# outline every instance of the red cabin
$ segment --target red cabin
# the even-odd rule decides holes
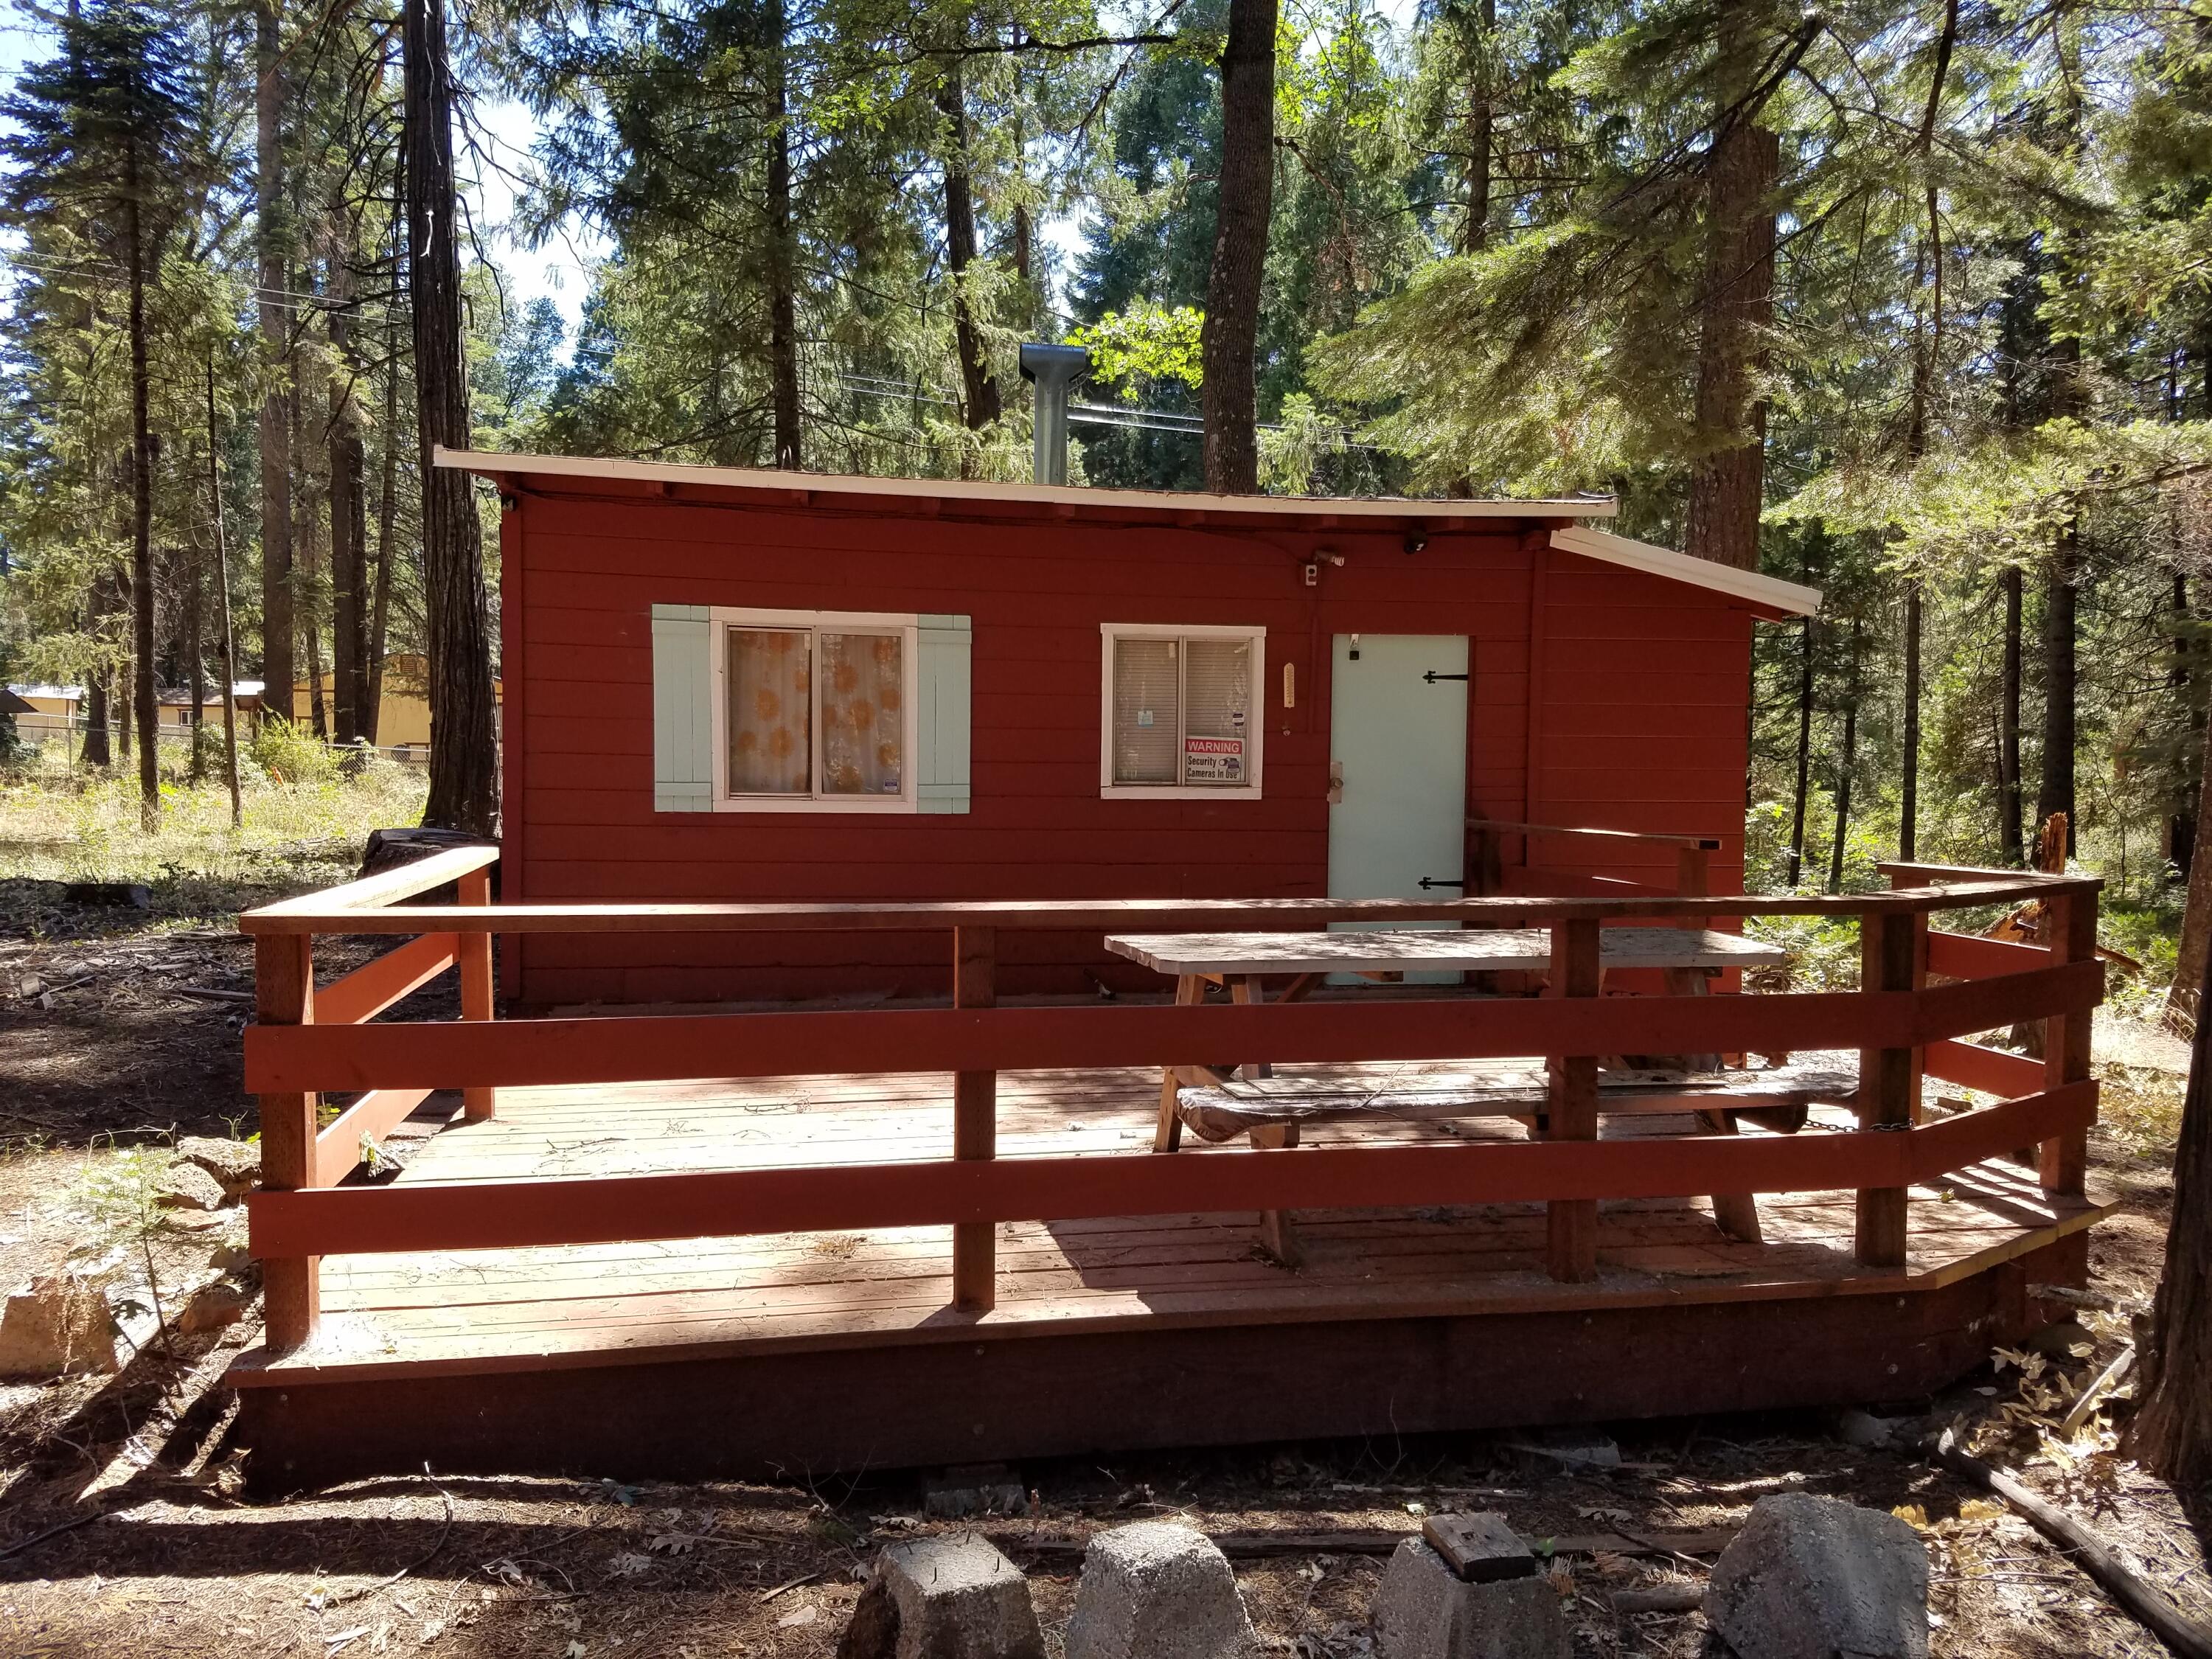
[[[446,454],[440,462],[494,478],[501,494],[505,896],[508,902],[1459,896],[1470,881],[1469,817],[1710,837],[1715,891],[1739,890],[1753,623],[1812,611],[1816,592],[1596,531],[1612,502],[1230,498],[1035,485],[878,479],[520,455]],[[643,936],[512,940],[507,988],[535,1005],[941,994],[945,969],[933,937],[879,935],[856,962],[852,939]],[[1571,890],[1591,878],[1674,884],[1674,852],[1662,843],[1514,836],[1503,841],[1504,890]],[[1152,978],[1082,938],[1045,934],[1000,968],[1005,991],[1085,994]]]

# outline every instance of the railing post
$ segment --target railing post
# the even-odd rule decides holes
[[[487,930],[462,930],[458,936],[457,968],[460,983],[462,1015],[464,1021],[491,1021],[495,1015],[495,984],[491,933]],[[486,907],[491,902],[490,871],[486,867],[466,873],[457,879],[457,899],[463,907]],[[464,1089],[464,1118],[468,1121],[487,1121],[495,1117],[497,1091],[489,1085]]]
[[[273,1190],[300,1190],[316,1185],[318,1094],[296,1092],[259,1095],[261,1185]],[[256,935],[256,1010],[260,1024],[302,1025],[313,1023],[313,937],[305,933],[265,933]],[[307,1256],[266,1260],[263,1263],[265,1339],[271,1350],[295,1349],[313,1338],[319,1312],[319,1257]]]
[[[1925,914],[1918,912],[1870,912],[1861,916],[1863,993],[1913,992],[1924,959]],[[1861,1132],[1908,1130],[1914,1118],[1918,1078],[1917,1050],[1904,1048],[1862,1049],[1857,1114]],[[1907,1258],[1907,1188],[1863,1188],[1856,1195],[1856,1257],[1863,1266],[1884,1267],[1904,1267]]]
[[[1594,1054],[1550,1057],[1547,1139],[1592,1140],[1598,1139],[1598,1059]],[[1596,1278],[1597,1202],[1594,1200],[1552,1200],[1547,1201],[1547,1270],[1553,1279],[1582,1283]],[[1552,929],[1553,994],[1595,1000],[1601,989],[1600,925],[1595,919],[1578,919],[1554,924]]]
[[[954,1159],[989,1160],[995,1157],[996,1073],[993,1072],[963,1072],[954,1074]],[[953,1231],[953,1285],[955,1307],[966,1311],[988,1311],[995,1303],[995,1250],[994,1223],[956,1223]],[[954,930],[953,1006],[957,1008],[988,1008],[995,1004],[995,933],[990,927],[958,927]]]
[[[2044,900],[2045,932],[2054,964],[2094,959],[2096,949],[2099,898],[2096,889],[2084,885]],[[2046,1019],[2044,1035],[2045,1088],[2054,1089],[2090,1078],[2094,1009]],[[2038,1162],[2040,1184],[2047,1194],[2079,1196],[2086,1188],[2087,1130],[2072,1130],[2039,1144]]]
[[[1711,895],[1710,853],[1704,847],[1683,846],[1677,848],[1676,891],[1680,897],[1704,897]]]

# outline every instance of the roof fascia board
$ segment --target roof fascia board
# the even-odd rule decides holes
[[[1693,585],[1790,616],[1809,616],[1817,613],[1824,598],[1820,590],[1721,564],[1613,533],[1579,526],[1553,531],[1549,542],[1553,548]]]
[[[893,496],[1065,507],[1094,507],[1153,511],[1310,518],[1316,514],[1391,521],[1423,520],[1432,524],[1456,520],[1611,518],[1619,509],[1612,498],[1524,501],[1384,498],[1227,496],[1202,494],[781,471],[605,459],[464,451],[440,446],[434,451],[433,465],[490,477],[561,477],[878,498]]]

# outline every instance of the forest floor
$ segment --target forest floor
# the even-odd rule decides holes
[[[507,1656],[829,1655],[878,1545],[958,1524],[926,1518],[915,1479],[776,1486],[433,1475],[372,1480],[270,1503],[249,1496],[221,1372],[259,1333],[254,1310],[214,1333],[151,1337],[119,1375],[0,1387],[0,1657],[125,1654],[234,1658],[292,1653]],[[1567,1469],[1501,1437],[1466,1435],[1043,1462],[1022,1467],[1030,1513],[987,1526],[1030,1577],[1053,1654],[1072,1607],[1082,1536],[1138,1517],[1179,1517],[1212,1532],[1365,1534],[1328,1548],[1238,1554],[1238,1580],[1270,1650],[1313,1658],[1369,1653],[1367,1620],[1390,1540],[1441,1508],[1497,1509],[1528,1536],[1729,1528],[1763,1494],[1810,1490],[1905,1514],[1926,1536],[1933,1573],[1931,1647],[1937,1656],[2153,1656],[2160,1648],[2025,1524],[1929,1461],[1919,1437],[1945,1422],[1967,1425],[1983,1449],[2092,1523],[2196,1617],[2212,1620],[2212,1505],[2185,1506],[2103,1437],[2056,1449],[2037,1431],[2058,1375],[2078,1382],[2118,1352],[2126,1318],[2089,1312],[2027,1362],[1987,1365],[1937,1398],[1866,1404],[1898,1420],[1892,1449],[1848,1444],[1832,1413],[1779,1413],[1612,1425],[1623,1467]],[[230,927],[237,908],[349,875],[368,828],[411,820],[407,777],[359,784],[259,785],[243,836],[193,791],[161,845],[147,849],[99,803],[49,800],[50,785],[0,796],[0,1290],[76,1250],[124,1246],[173,1295],[207,1277],[238,1243],[234,1213],[184,1220],[143,1204],[148,1166],[175,1135],[249,1131],[238,1060],[251,954]],[[2106,1116],[2092,1151],[2124,1201],[2093,1237],[2093,1285],[2124,1312],[2148,1306],[2161,1264],[2185,1047],[2146,1025],[2100,1018]],[[1624,1553],[1561,1555],[1552,1566],[1583,1656],[1694,1656],[1706,1638],[1700,1614],[1613,1615],[1612,1591],[1698,1577],[1680,1561]],[[148,882],[150,909],[68,905],[55,881],[97,878]],[[93,860],[67,842],[80,823],[105,827]],[[430,991],[417,1014],[451,1017]]]

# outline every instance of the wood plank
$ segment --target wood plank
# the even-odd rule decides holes
[[[1551,1056],[1547,1139],[1557,1143],[1595,1142],[1598,1136],[1598,1058],[1595,1053],[1567,1053]],[[1552,1198],[1547,1206],[1547,1269],[1553,1279],[1571,1284],[1596,1278],[1597,1206],[1595,1198]],[[1595,1001],[1602,984],[1601,928],[1593,921],[1575,920],[1556,924],[1553,932],[1551,995],[1567,1001]]]
[[[1552,958],[1552,941],[1546,929],[1361,932],[1285,933],[1204,933],[1108,936],[1105,949],[1165,974],[1220,975],[1327,973],[1368,969],[1425,969],[1495,972],[1540,968]],[[1601,955],[1607,968],[1739,967],[1780,963],[1787,953],[1762,942],[1712,930],[1661,927],[1616,927],[1601,929]]]
[[[313,1188],[318,1182],[317,1093],[294,1090],[261,1092],[258,1098],[262,1191],[271,1192]],[[261,937],[256,940],[256,1014],[264,1029],[306,1024],[314,1018],[315,997],[311,936],[296,934]],[[270,1346],[279,1351],[304,1344],[313,1336],[319,1315],[319,1263],[315,1251],[274,1252],[263,1261],[265,1328]]]
[[[1924,1050],[1924,1071],[1927,1075],[2002,1097],[2012,1097],[2038,1091],[2043,1086],[2046,1070],[2040,1060],[1993,1048],[1958,1040],[1942,1040],[1928,1044]]]
[[[997,1115],[997,1075],[992,1071],[958,1072],[954,1075],[953,1157],[964,1161],[989,1160],[996,1157]],[[995,1302],[995,1229],[990,1223],[957,1223],[953,1237],[954,1304],[963,1311],[987,1311]],[[956,1008],[986,1008],[995,1004],[995,933],[988,927],[961,927],[953,932],[953,1000]]]
[[[434,978],[458,960],[459,936],[450,933],[432,933],[403,944],[317,990],[317,1021],[327,1024],[351,1024],[368,1021]]]
[[[253,1091],[612,1082],[670,1077],[806,1075],[863,1053],[884,1069],[945,1071],[1213,1064],[1223,1054],[1264,1054],[1278,1063],[1344,1060],[1466,1059],[1544,1053],[1640,1054],[1905,1048],[1987,1029],[2008,1020],[2092,1009],[2102,995],[2102,965],[2092,958],[1996,981],[1955,984],[1922,991],[1518,1001],[1423,1000],[1188,1007],[1125,1006],[842,1012],[547,1019],[472,1024],[316,1028],[256,1025],[245,1033],[247,1085]]]
[[[1937,975],[1963,979],[1979,979],[2029,971],[2050,965],[2054,959],[2051,952],[2040,947],[1930,928],[1928,937],[1928,971]]]
[[[2084,1083],[1932,1124],[1890,1133],[1309,1149],[1292,1158],[1225,1150],[1186,1157],[1034,1158],[977,1162],[855,1164],[689,1174],[262,1193],[248,1200],[256,1255],[483,1248],[918,1225],[1066,1217],[1679,1196],[1707,1192],[1899,1188],[2089,1121],[2096,1109],[2094,1085]]]
[[[462,1016],[465,1021],[489,1022],[495,1016],[495,997],[492,934],[483,931],[467,931],[458,935],[456,960],[459,971]],[[465,908],[488,907],[491,898],[489,870],[481,867],[461,876],[457,887],[458,903]],[[478,1085],[463,1090],[465,1120],[481,1122],[496,1116],[496,1091],[490,1086]]]
[[[933,930],[962,926],[1121,932],[1137,927],[1194,930],[1222,924],[1314,927],[1335,921],[1449,921],[1525,925],[1521,919],[1729,918],[1758,915],[1858,915],[1908,910],[1967,908],[2043,896],[2048,885],[2014,877],[1861,895],[1718,896],[1700,900],[1670,896],[1600,902],[1577,898],[1499,897],[1435,901],[1272,898],[1076,900],[977,900],[952,902],[526,904],[497,906],[487,922],[495,933],[886,931]],[[244,913],[239,925],[246,933],[420,933],[453,927],[457,919],[450,908],[399,906],[358,910],[313,895]]]
[[[2045,1026],[2045,1088],[2052,1091],[2080,1084],[2092,1076],[2093,1010],[2081,1007],[2047,1018]],[[2074,965],[2094,960],[2097,945],[2098,894],[2095,886],[2082,885],[2044,902],[2054,959]],[[2087,1124],[2042,1140],[2039,1149],[2039,1181],[2046,1192],[2075,1196],[2084,1191],[2087,1163]]]
[[[258,908],[247,916],[288,921],[331,913],[340,917],[337,925],[305,929],[298,927],[247,927],[241,917],[243,931],[302,931],[346,932],[352,911],[390,906],[453,882],[471,872],[485,870],[499,860],[499,848],[495,846],[453,848],[400,866],[331,888]],[[435,932],[436,920],[427,926],[374,931]],[[429,913],[435,919],[442,913],[433,908]],[[441,917],[450,923],[450,912]]]
[[[1892,1139],[1913,1134],[1915,1063],[1909,1045],[1862,1049],[1858,1115],[1862,1130]],[[1925,919],[1911,916],[1869,916],[1862,921],[1861,984],[1871,990],[1891,993],[1912,991],[1922,955],[1919,934]],[[1907,1195],[1901,1182],[1894,1186],[1863,1185],[1858,1195],[1855,1250],[1857,1261],[1869,1267],[1899,1267],[1906,1260]]]
[[[368,1091],[355,1101],[316,1134],[314,1148],[315,1177],[311,1185],[328,1188],[340,1183],[362,1161],[361,1142],[363,1137],[379,1144],[435,1091],[424,1089]]]

